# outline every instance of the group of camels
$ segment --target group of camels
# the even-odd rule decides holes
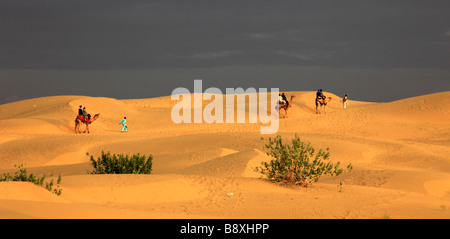
[[[326,105],[333,99],[330,97],[321,96],[323,97],[316,98],[315,102],[316,108],[316,114],[319,114],[326,113]],[[285,104],[284,103],[279,105],[277,108],[278,111],[281,111],[282,108],[285,112],[284,116],[282,118],[288,117],[287,116],[288,110],[293,104],[293,100],[296,98],[294,97],[296,96],[292,95],[289,102],[289,105]],[[280,113],[280,117],[281,119],[281,115]]]
[[[96,114],[95,116],[90,119],[90,122],[85,122],[87,121],[81,120],[78,116],[75,120],[75,133],[89,133],[89,124],[90,124],[95,121],[99,118],[100,114]],[[325,108],[327,104],[333,98],[324,96],[320,98],[317,98],[315,102],[316,108],[316,114],[326,113]],[[285,104],[281,104],[276,108],[279,112],[283,109],[285,112],[284,116],[282,118],[288,117],[287,116],[288,110],[293,104],[294,98],[295,100],[295,95],[292,95],[289,102],[289,105]],[[81,132],[80,127],[83,123],[86,126],[85,131]],[[281,118],[281,113],[280,116]]]

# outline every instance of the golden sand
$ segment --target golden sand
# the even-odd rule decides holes
[[[288,139],[297,134],[316,148],[330,148],[332,162],[352,163],[354,169],[337,177],[323,177],[309,188],[289,187],[268,182],[253,170],[262,161],[269,160],[264,151],[262,137],[270,137],[259,133],[261,124],[174,124],[171,119],[171,111],[176,102],[167,97],[131,100],[76,96],[60,96],[39,98],[0,105],[0,173],[15,173],[14,164],[23,164],[31,172],[38,174],[62,174],[62,194],[58,196],[29,182],[0,182],[0,218],[267,218],[450,218],[450,91],[385,103],[376,103],[349,101],[348,109],[343,109],[338,96],[328,93],[333,99],[328,105],[326,114],[315,115],[314,92],[287,92],[287,96],[295,95],[296,99],[286,118],[280,120],[279,134]],[[118,154],[153,154],[153,175],[91,175],[88,154],[100,157],[102,150]],[[74,122],[79,104],[85,106],[92,115],[100,113],[100,118],[90,126],[91,134],[74,134]],[[122,133],[118,123],[126,115],[128,122],[128,133]],[[339,181],[343,182],[342,191],[338,188]]]

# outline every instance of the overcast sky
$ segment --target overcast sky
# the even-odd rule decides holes
[[[0,104],[35,97],[58,95],[82,95],[118,98],[147,98],[170,95],[175,88],[184,87],[193,90],[194,79],[202,79],[204,87],[233,88],[265,88],[276,87],[283,91],[314,91],[319,88],[342,96],[347,93],[350,99],[368,101],[384,102],[431,93],[450,90],[450,0],[372,0],[306,0],[286,1],[244,0],[165,1],[65,0],[44,1],[40,0],[0,0]]]

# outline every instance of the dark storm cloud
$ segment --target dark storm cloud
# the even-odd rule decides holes
[[[360,84],[361,79],[367,79],[380,92],[375,100],[383,101],[443,90],[450,90],[449,80],[450,50],[450,1],[400,0],[396,1],[326,0],[267,1],[259,0],[239,1],[235,0],[221,1],[208,0],[200,1],[137,1],[88,1],[84,0],[40,1],[3,0],[0,4],[0,92],[1,96],[0,103],[20,99],[48,95],[67,94],[98,95],[118,98],[149,97],[169,94],[175,87],[182,86],[195,78],[203,78],[207,85],[222,87],[242,87],[277,86],[295,90],[311,90],[328,87],[331,92],[347,92],[343,85],[352,85],[354,96],[364,100],[367,84]],[[402,93],[396,95],[386,94],[386,85]],[[402,87],[401,81],[410,81],[406,93]],[[81,87],[80,81],[89,82],[89,89]],[[31,83],[32,79],[43,84]],[[375,81],[385,82],[384,86]]]
[[[446,67],[450,61],[449,46],[450,40],[446,33],[449,29],[448,20],[449,4],[437,1],[430,3],[423,1],[332,1],[19,1],[2,1],[0,11],[2,37],[0,41],[2,59],[0,67],[7,68],[105,70],[112,69],[151,69],[165,67],[199,67],[223,65],[269,64],[386,67]]]

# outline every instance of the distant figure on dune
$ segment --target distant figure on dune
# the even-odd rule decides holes
[[[121,132],[125,132],[123,131],[127,132],[126,118],[125,116],[123,120],[118,123],[123,125],[122,130]]]
[[[321,114],[321,112],[326,113],[326,106],[329,101],[333,98],[329,97],[328,98],[322,93],[322,89],[319,89],[316,94],[316,98],[315,102],[316,108],[316,114]],[[320,105],[320,110],[319,108]]]
[[[346,94],[341,100],[340,102],[343,103],[343,109],[346,109],[348,102],[347,103],[348,99]]]

